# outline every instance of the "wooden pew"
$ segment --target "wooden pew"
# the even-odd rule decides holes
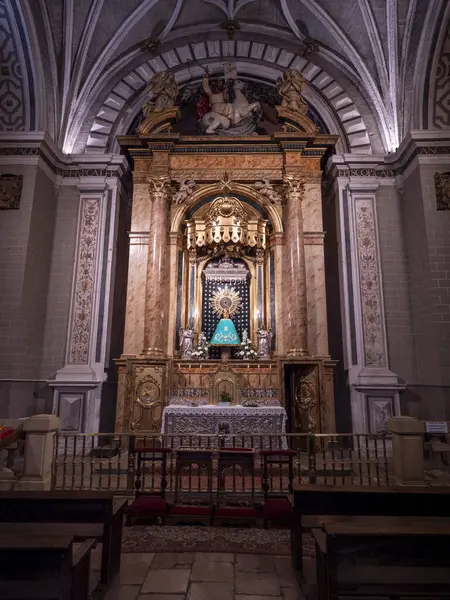
[[[126,499],[117,499],[112,492],[78,491],[53,491],[49,492],[0,492],[0,523],[65,523],[67,532],[79,540],[90,538],[95,538],[102,543],[101,584],[109,584],[119,572],[121,551],[123,523],[123,510],[127,503]]]
[[[340,596],[386,596],[392,599],[403,597],[425,597],[450,598],[450,554],[448,550],[450,539],[450,519],[414,517],[353,517],[342,521],[324,522],[322,529],[312,529],[316,545],[316,557],[318,600],[335,600]]]
[[[87,539],[75,550],[73,536],[64,532],[60,527],[60,531],[45,532],[41,524],[39,531],[33,530],[33,525],[29,524],[26,531],[20,528],[15,530],[10,526],[7,532],[0,529],[0,597],[4,600],[89,600],[90,554],[96,543],[96,539]]]
[[[450,517],[450,488],[436,487],[413,487],[337,486],[305,485],[294,485],[294,489],[291,499],[294,511],[294,515],[291,531],[291,551],[294,568],[299,576],[303,577],[303,534],[310,531],[315,527],[320,527],[318,516],[330,515],[338,517],[347,516],[425,516]]]

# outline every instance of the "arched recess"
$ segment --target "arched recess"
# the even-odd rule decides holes
[[[271,204],[267,199],[251,186],[231,181],[229,195],[235,195],[244,196],[250,199],[260,206],[268,215],[273,228],[273,233],[283,233],[283,226],[281,217],[276,209],[275,205]],[[223,195],[220,183],[213,183],[200,188],[193,193],[188,203],[178,206],[172,218],[170,230],[171,233],[178,233],[188,212],[193,210],[200,202],[206,198],[216,195]]]
[[[42,65],[40,60],[39,45],[30,33],[28,26],[29,20],[19,0],[0,0],[0,28],[3,37],[0,49],[0,131],[25,131],[46,130],[46,125],[43,90],[42,85]]]
[[[331,132],[339,134],[341,138],[337,148],[338,153],[349,152],[363,154],[371,154],[373,150],[367,127],[363,117],[350,96],[334,78],[318,66],[293,52],[265,43],[258,43],[242,40],[234,42],[216,40],[183,45],[172,49],[139,65],[122,78],[105,97],[91,125],[87,139],[80,138],[74,143],[73,151],[97,152],[116,151],[115,135],[125,133],[142,105],[146,84],[154,73],[166,70],[174,71],[180,87],[189,81],[199,79],[204,72],[199,63],[208,64],[211,69],[219,70],[223,61],[232,58],[237,62],[238,72],[250,79],[262,80],[273,85],[284,69],[293,68],[300,70],[304,76],[307,83],[304,94],[306,99],[313,105]],[[66,151],[72,151],[67,146]]]

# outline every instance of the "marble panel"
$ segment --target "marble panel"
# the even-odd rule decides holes
[[[130,240],[130,245],[126,313],[123,355],[140,355],[144,346],[144,331],[145,297],[146,281],[148,250],[147,237],[142,237]]]
[[[314,355],[324,356],[328,356],[327,308],[326,299],[324,254],[324,248],[321,243],[320,245],[305,245],[306,290],[307,294],[308,345],[310,353]]]
[[[134,182],[131,227],[131,231],[140,232],[148,231],[149,227],[151,212],[151,200],[149,191],[149,187],[147,183],[140,183]]]
[[[304,231],[307,232],[323,232],[322,202],[321,195],[321,186],[320,181],[316,183],[305,183],[305,190],[302,204]]]
[[[178,154],[170,156],[170,166],[172,170],[185,169],[221,169],[229,171],[236,169],[254,169],[258,170],[263,169],[282,169],[283,165],[283,159],[282,155],[270,154],[266,155],[256,154],[223,155],[211,154],[185,155]]]

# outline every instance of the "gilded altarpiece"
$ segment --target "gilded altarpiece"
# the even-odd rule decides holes
[[[321,193],[321,177],[324,160],[336,141],[336,136],[321,134],[304,115],[295,126],[292,114],[286,115],[279,109],[280,131],[269,135],[229,136],[185,136],[172,132],[170,126],[177,118],[176,110],[153,119],[153,130],[143,126],[136,135],[118,138],[132,165],[134,184],[124,350],[119,364],[119,388],[116,418],[116,431],[160,431],[163,407],[171,403],[210,404],[219,402],[221,392],[229,388],[232,402],[249,406],[278,404],[286,407],[290,430],[299,432],[334,431],[333,361],[328,352]],[[264,333],[270,332],[268,354],[256,360],[246,360],[233,353],[206,359],[197,359],[189,353],[197,347],[208,307],[201,299],[212,260],[224,284],[232,286],[238,275],[225,272],[228,263],[243,266],[248,287],[245,328],[240,324],[239,336],[247,335],[254,348]],[[183,351],[181,336],[188,342]]]

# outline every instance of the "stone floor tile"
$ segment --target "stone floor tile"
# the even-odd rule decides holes
[[[121,556],[121,563],[119,579],[121,585],[142,584],[153,561],[155,556],[155,553],[123,553]]]
[[[215,553],[211,552],[209,553],[195,552],[195,562],[207,562],[232,563],[234,560],[234,554],[230,553]]]
[[[291,565],[291,557],[285,556],[274,556],[273,560],[275,567],[280,583],[281,587],[298,587],[297,579]]]
[[[116,584],[108,591],[104,599],[105,600],[136,600],[139,594],[140,586],[136,585],[118,585]]]
[[[138,599],[136,600],[185,600],[185,594],[180,595],[164,594],[147,594],[143,595],[139,595]]]
[[[236,595],[234,600],[285,600],[280,596],[271,596],[251,595]]]
[[[177,569],[181,568],[184,569],[188,568],[193,564],[194,560],[194,553],[158,553],[153,561],[151,566],[152,570],[169,569]]]
[[[243,571],[236,571],[236,578],[235,583],[236,593],[242,595],[281,596],[281,591],[278,579],[275,573],[266,573]]]
[[[162,569],[160,570],[150,570],[148,573],[141,590],[141,594],[153,593],[168,594],[182,594],[186,592],[191,571],[188,569]]]
[[[239,571],[259,572],[270,573],[275,573],[275,567],[272,556],[264,555],[236,554],[236,570]]]
[[[187,600],[234,600],[233,585],[232,583],[226,583],[222,582],[218,583],[208,582],[192,582],[187,596]]]
[[[301,588],[285,587],[287,588],[282,588],[283,600],[304,600],[304,597],[300,589]]]
[[[195,561],[192,570],[191,579],[192,581],[215,582],[233,582],[234,578],[234,567],[232,563],[218,562]]]

